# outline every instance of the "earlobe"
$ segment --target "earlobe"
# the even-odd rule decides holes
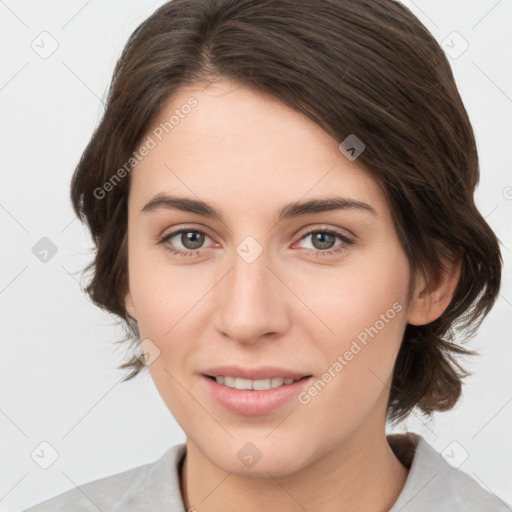
[[[430,288],[428,288],[424,278],[420,279],[414,291],[414,294],[409,306],[408,317],[408,323],[414,325],[425,325],[439,318],[449,305],[459,281],[461,269],[461,258],[457,262],[443,261],[446,271],[441,273],[438,277],[436,281],[430,284]]]
[[[127,291],[125,295],[124,303],[125,307],[125,309],[128,314],[133,320],[137,321],[135,310],[135,309],[130,291]]]

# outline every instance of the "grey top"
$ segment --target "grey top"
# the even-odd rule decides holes
[[[186,512],[181,494],[179,472],[186,450],[186,443],[171,446],[159,460],[110,476],[81,485],[26,510],[25,512],[108,512]],[[402,435],[388,435],[388,442],[397,456],[410,470],[404,487],[397,500],[389,512],[511,512],[512,509],[496,496],[483,489],[478,483],[461,470],[452,468],[433,447],[418,434],[410,433]]]

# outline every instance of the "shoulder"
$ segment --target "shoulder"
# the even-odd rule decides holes
[[[416,512],[436,510],[438,512],[453,512],[453,510],[463,510],[467,512],[511,512],[510,507],[495,495],[481,487],[474,479],[464,472],[451,466],[427,441],[417,434],[410,433],[404,436],[404,443],[407,436],[414,443],[415,447],[409,474],[405,485],[397,501],[390,512]],[[396,439],[392,446],[395,452]]]
[[[179,486],[176,490],[177,465],[185,449],[185,444],[177,444],[168,449],[159,460],[119,473],[83,484],[79,484],[71,489],[25,510],[24,512],[99,512],[110,512],[151,510],[152,501],[156,497],[147,495],[148,489],[155,485],[161,487],[161,482],[166,482],[171,493],[179,492]]]
[[[89,512],[101,510],[105,512],[112,510],[121,497],[125,497],[130,490],[135,491],[140,487],[144,480],[147,470],[150,465],[145,465],[130,470],[80,485],[28,509],[24,512],[62,512],[66,511]]]

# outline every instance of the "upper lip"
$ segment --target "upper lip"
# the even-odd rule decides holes
[[[203,374],[211,377],[222,376],[229,376],[253,380],[269,379],[273,377],[292,378],[296,379],[311,375],[306,372],[299,372],[287,369],[271,366],[265,366],[257,368],[251,368],[236,366],[220,366],[218,367],[210,368],[203,371]]]

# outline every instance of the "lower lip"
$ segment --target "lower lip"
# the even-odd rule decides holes
[[[241,390],[223,385],[210,378],[203,375],[202,379],[206,381],[209,391],[218,402],[231,411],[241,415],[252,416],[267,414],[277,409],[296,396],[304,388],[308,386],[313,377],[307,377],[289,384],[267,390],[256,391],[254,390]]]

